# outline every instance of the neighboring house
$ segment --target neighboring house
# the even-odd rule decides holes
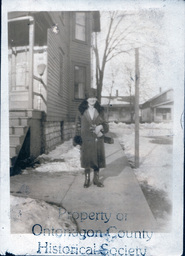
[[[144,103],[140,105],[141,111],[141,121],[144,122],[167,122],[172,121],[173,117],[173,89],[169,89],[161,93],[150,99]]]
[[[8,38],[9,60],[9,98],[10,120],[10,147],[11,167],[15,165],[18,158],[35,157],[44,152],[48,152],[64,140],[73,136],[74,128],[74,123],[77,107],[91,86],[91,44],[92,32],[100,32],[100,27],[99,12],[11,12],[8,16]]]
[[[101,100],[101,104],[103,105],[105,109],[105,113],[107,121],[112,122],[110,121],[118,122],[122,122],[129,123],[133,122],[134,114],[134,96],[118,96],[118,92],[116,96],[102,96]]]

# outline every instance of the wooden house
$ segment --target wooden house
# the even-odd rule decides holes
[[[73,136],[75,115],[77,107],[91,86],[91,48],[92,32],[100,32],[100,27],[99,12],[11,12],[8,16],[8,46],[9,68],[9,84],[10,150],[11,166],[13,167],[19,158],[35,157],[44,152],[48,152],[64,140],[68,139]]]
[[[102,96],[101,101],[102,105],[103,105],[105,110],[105,114],[107,121],[112,122],[117,122],[132,123],[134,120],[134,105],[135,99],[134,101],[134,96],[119,96],[117,91],[117,94],[114,96]]]
[[[150,122],[148,123],[155,122],[169,122],[173,120],[173,89],[169,89],[164,91],[159,93],[159,94],[140,105],[141,111],[141,121],[144,122]]]

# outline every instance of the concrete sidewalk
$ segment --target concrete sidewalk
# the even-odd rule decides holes
[[[11,177],[11,194],[16,195],[40,199],[57,204],[63,207],[76,219],[79,229],[94,230],[100,230],[104,233],[109,227],[111,232],[118,232],[119,230],[132,231],[144,230],[151,231],[159,231],[157,224],[154,218],[133,171],[130,167],[122,149],[117,139],[114,137],[114,144],[105,144],[106,154],[106,158],[107,168],[100,170],[100,178],[104,184],[104,188],[99,188],[93,184],[87,189],[83,188],[84,179],[84,175],[81,171],[73,173],[69,172],[65,172],[56,173],[53,169],[53,173],[38,173],[30,172],[30,174],[24,174]],[[63,214],[65,210],[60,210],[59,217]],[[93,173],[91,173],[91,181],[93,177]]]

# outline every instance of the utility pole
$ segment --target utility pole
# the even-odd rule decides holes
[[[112,90],[114,86],[114,75],[112,70],[112,83],[109,95],[109,98],[107,108],[107,122],[109,119],[109,114],[110,108],[110,104],[112,96]]]
[[[139,66],[139,50],[137,47],[135,50],[135,168],[138,168],[139,166],[139,83],[140,79]]]

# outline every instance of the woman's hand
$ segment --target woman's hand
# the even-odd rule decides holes
[[[95,132],[97,135],[103,130],[103,126],[102,125],[98,125],[97,127],[96,125]]]

